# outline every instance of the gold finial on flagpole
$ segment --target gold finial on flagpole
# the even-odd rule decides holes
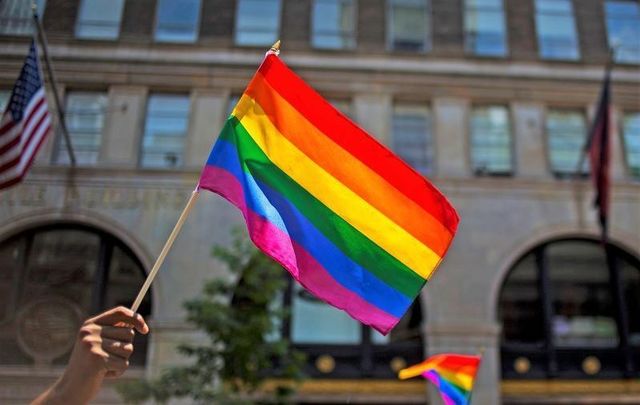
[[[280,51],[281,40],[277,40],[272,46],[270,49],[270,51],[275,53],[275,55],[279,55]]]

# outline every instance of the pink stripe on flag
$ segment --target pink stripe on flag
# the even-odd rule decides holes
[[[252,241],[262,250],[288,270],[297,281],[319,298],[341,309],[349,308],[349,314],[356,319],[367,325],[374,325],[386,334],[397,324],[398,319],[369,303],[355,293],[341,285],[328,273],[316,259],[286,233],[264,218],[260,216],[248,208],[245,200],[243,187],[239,181],[232,173],[220,168],[206,165],[202,172],[201,181],[207,185],[207,189],[217,193],[232,203],[243,213]]]
[[[442,398],[446,405],[456,405],[455,401],[443,392],[440,386],[440,378],[438,374],[431,370],[423,373],[422,376],[430,381],[439,389],[441,398]]]

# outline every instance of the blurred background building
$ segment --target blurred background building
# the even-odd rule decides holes
[[[0,192],[0,403],[23,403],[55,378],[65,364],[79,320],[108,306],[130,304],[195,185],[201,167],[224,120],[269,47],[279,37],[283,42],[282,59],[337,107],[433,181],[452,201],[462,217],[458,234],[444,263],[398,328],[385,338],[292,287],[287,295],[293,317],[281,332],[309,354],[308,379],[300,391],[300,403],[441,403],[423,381],[397,382],[394,372],[434,352],[485,352],[472,403],[591,403],[640,402],[640,172],[640,4],[634,0],[41,0],[39,5],[78,163],[71,169],[60,130],[52,134],[39,153],[36,164],[22,184]],[[151,320],[152,334],[140,342],[129,378],[151,375],[180,360],[174,345],[199,336],[183,319],[182,303],[200,292],[203,280],[224,275],[209,253],[213,244],[230,242],[229,229],[241,223],[241,215],[221,198],[205,192],[185,226],[141,310]],[[593,191],[587,175],[574,176],[600,90],[610,45],[616,47],[612,89],[615,129],[613,135],[611,241],[616,258],[607,266],[592,205]],[[28,49],[32,25],[29,0],[1,0],[0,5],[0,105],[3,109]],[[106,388],[97,402],[120,402],[113,389]]]

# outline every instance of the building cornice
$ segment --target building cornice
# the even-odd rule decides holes
[[[538,61],[531,62],[489,59],[437,59],[426,56],[365,55],[348,53],[340,54],[316,52],[288,52],[284,49],[282,56],[290,67],[306,69],[335,70],[350,72],[447,75],[470,77],[495,77],[525,79],[591,81],[600,82],[603,76],[603,66],[574,63],[549,63]],[[52,44],[48,48],[53,59],[72,61],[84,61],[118,63],[131,63],[170,64],[201,66],[232,66],[255,67],[261,62],[263,53],[252,49],[214,50],[186,46],[182,47],[155,45],[142,47],[116,43],[112,45]],[[640,83],[640,66],[617,66],[612,75],[614,82]],[[25,51],[24,43],[0,43],[0,55],[7,57],[23,58]]]

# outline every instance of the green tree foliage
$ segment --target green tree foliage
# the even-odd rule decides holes
[[[231,247],[216,246],[213,250],[213,255],[226,265],[233,277],[206,282],[201,296],[185,303],[188,320],[207,335],[208,343],[201,345],[183,345],[178,348],[180,352],[194,361],[190,365],[168,369],[158,379],[122,384],[117,388],[125,400],[131,403],[141,402],[151,398],[158,402],[164,402],[173,397],[185,397],[196,403],[234,404],[263,402],[270,403],[286,403],[286,399],[293,391],[292,384],[279,387],[270,395],[259,390],[266,378],[275,376],[295,382],[302,378],[301,368],[304,361],[303,355],[290,347],[289,341],[280,337],[279,332],[280,326],[288,315],[287,311],[276,304],[286,288],[287,280],[281,267],[254,247],[238,230]]]

